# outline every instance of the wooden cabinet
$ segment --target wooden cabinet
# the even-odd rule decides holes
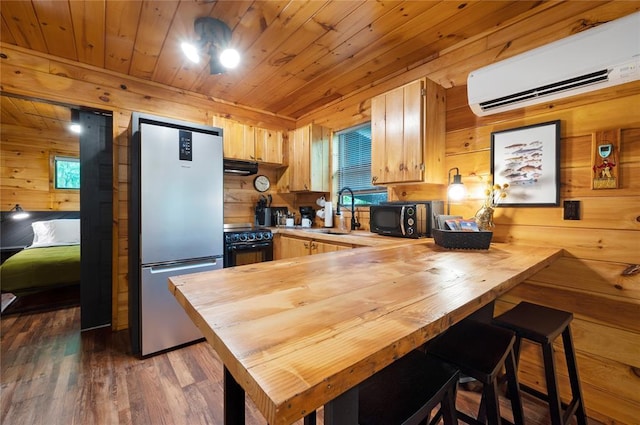
[[[278,131],[255,127],[254,132],[255,142],[254,146],[255,160],[259,162],[267,163],[280,164],[284,164],[283,149],[283,145],[284,143],[282,131]]]
[[[286,182],[288,191],[307,191],[326,192],[330,191],[329,146],[330,130],[320,126],[311,124],[289,132],[289,165]]]
[[[214,117],[213,121],[213,125],[223,129],[223,149],[225,158],[255,161],[280,165],[284,164],[283,149],[283,132],[279,131],[257,127],[242,123],[229,119],[221,117]]]
[[[292,237],[284,235],[280,235],[278,241],[276,242],[278,245],[275,250],[275,259],[285,259],[329,252],[334,252],[347,249],[353,249],[351,244],[344,245],[326,242],[322,242],[314,239]]]
[[[445,89],[428,79],[421,79],[373,98],[371,106],[372,150],[372,179],[374,184],[381,184],[415,182],[444,183],[445,177],[444,163],[445,145]]]

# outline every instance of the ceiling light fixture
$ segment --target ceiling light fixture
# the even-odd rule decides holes
[[[210,58],[210,74],[214,75],[223,73],[228,69],[232,69],[237,67],[240,61],[240,55],[236,50],[229,47],[231,41],[232,33],[229,27],[223,22],[217,19],[209,17],[201,17],[196,19],[194,26],[195,33],[199,36],[199,40],[193,43],[183,42],[181,48],[188,59],[195,63],[199,63],[202,52],[208,53]]]

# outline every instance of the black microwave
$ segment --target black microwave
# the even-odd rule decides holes
[[[429,201],[403,201],[385,202],[378,205],[372,205],[370,208],[370,232],[391,236],[410,238],[432,237],[431,230],[436,227],[435,222],[435,217],[444,213],[444,201],[431,200]]]

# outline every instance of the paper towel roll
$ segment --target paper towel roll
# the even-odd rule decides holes
[[[324,220],[324,227],[333,227],[333,213],[332,202],[329,201],[325,201],[324,210],[325,215]]]

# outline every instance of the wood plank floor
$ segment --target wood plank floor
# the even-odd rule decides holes
[[[129,353],[128,332],[112,332],[108,329],[79,333],[80,309],[76,307],[49,312],[1,317],[0,357],[1,383],[0,424],[14,424],[222,424],[222,366],[215,352],[204,342],[142,360]],[[528,425],[546,425],[550,423],[546,413],[545,405],[525,396],[525,413]],[[477,408],[478,393],[459,391],[458,408],[472,413]],[[266,423],[249,399],[246,410],[247,425],[262,425]],[[322,410],[317,423],[322,424]],[[591,419],[590,425],[600,424]]]

